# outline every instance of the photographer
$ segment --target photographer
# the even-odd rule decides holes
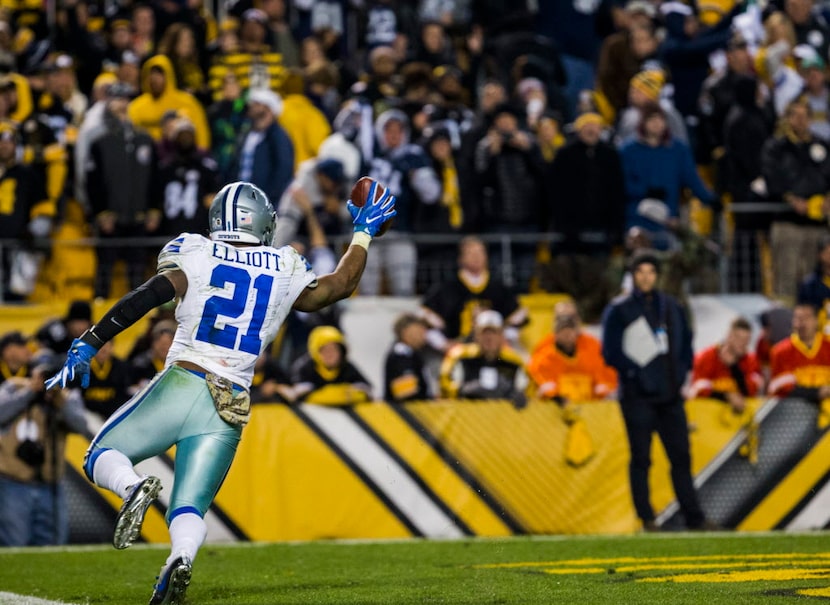
[[[83,401],[79,391],[73,389],[45,391],[44,380],[60,369],[60,363],[54,363],[52,356],[35,360],[29,377],[10,377],[0,385],[0,546],[19,546],[61,544],[67,543],[69,530],[68,515],[62,478],[64,474],[64,451],[67,433],[72,432],[89,434],[84,413]]]
[[[543,190],[544,162],[535,138],[523,128],[521,112],[510,105],[504,104],[494,109],[491,126],[486,135],[477,143],[474,154],[474,184],[471,198],[479,201],[465,208],[465,221],[471,230],[486,234],[504,233],[513,234],[526,234],[540,232],[549,224],[548,208],[551,203],[551,192]],[[519,291],[528,291],[535,260],[536,244],[512,242],[510,254],[517,271],[515,287]],[[501,248],[490,252],[497,267],[503,263]]]
[[[474,226],[485,231],[525,233],[539,231],[541,225],[545,225],[544,206],[544,195],[541,188],[542,156],[534,139],[529,132],[522,128],[521,111],[508,104],[501,104],[494,110],[491,126],[486,135],[478,142],[475,152],[475,173],[479,187],[477,193],[481,198],[480,215],[475,217]]]

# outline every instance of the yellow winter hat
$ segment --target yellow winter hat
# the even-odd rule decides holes
[[[649,70],[640,72],[633,77],[630,82],[630,86],[638,90],[655,102],[658,100],[662,89],[665,83],[665,76],[662,71],[656,70]]]
[[[590,124],[596,124],[604,128],[604,120],[600,114],[593,112],[587,112],[578,116],[574,123],[574,130],[578,132],[583,126]]]
[[[111,72],[106,71],[99,74],[95,79],[93,83],[93,89],[101,87],[109,86],[118,82],[118,78],[115,74]]]

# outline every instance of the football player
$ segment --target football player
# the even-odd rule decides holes
[[[154,587],[150,605],[181,603],[191,577],[192,564],[208,530],[203,519],[230,466],[250,411],[250,387],[257,357],[270,345],[291,308],[310,313],[351,295],[357,285],[365,267],[369,243],[382,225],[395,214],[395,198],[387,190],[375,201],[377,182],[373,183],[363,207],[347,202],[354,224],[354,239],[333,273],[317,277],[306,260],[291,247],[271,247],[277,215],[264,192],[247,181],[227,184],[213,199],[209,212],[209,238],[185,232],[168,243],[158,256],[158,274],[117,302],[100,320],[72,343],[62,370],[46,382],[47,388],[66,387],[79,379],[83,388],[89,384],[90,362],[98,349],[151,310],[175,298],[178,327],[163,369],[152,382],[113,414],[92,441],[83,464],[89,480],[125,499],[116,521],[113,544],[118,549],[128,548],[139,536],[145,513],[162,488],[158,477],[137,475],[133,465],[176,446],[174,482],[167,518],[172,548]]]

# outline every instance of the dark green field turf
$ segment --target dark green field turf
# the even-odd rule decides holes
[[[821,532],[806,534],[663,534],[614,537],[578,537],[522,538],[493,540],[377,542],[367,543],[321,542],[297,544],[245,544],[204,547],[195,563],[187,602],[194,605],[233,605],[310,604],[319,605],[382,604],[610,604],[713,605],[809,603],[830,602],[830,533]],[[156,573],[167,554],[167,548],[137,546],[125,552],[99,547],[0,550],[0,591],[75,604],[138,604],[148,602]],[[17,598],[0,599],[0,604],[25,602]]]

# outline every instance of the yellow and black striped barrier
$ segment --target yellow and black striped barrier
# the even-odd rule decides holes
[[[493,536],[524,534],[585,534],[630,533],[639,530],[628,488],[628,447],[618,403],[606,401],[584,403],[577,407],[595,452],[580,466],[567,463],[566,450],[569,428],[558,405],[534,400],[522,411],[503,401],[476,402],[444,400],[395,406],[377,402],[347,407],[256,405],[232,468],[208,516],[209,539],[271,541],[337,538],[375,538]],[[817,429],[815,443],[805,444],[807,454],[776,467],[768,478],[749,486],[739,508],[740,518],[730,518],[730,527],[746,531],[824,525],[830,522],[830,508],[822,505],[830,472],[830,436]],[[702,485],[727,467],[752,478],[757,473],[745,451],[746,423],[724,413],[724,404],[711,399],[687,402],[694,473]],[[160,504],[149,512],[143,538],[154,543],[168,541],[163,515],[173,476],[172,453],[148,462],[144,471],[160,475],[165,486]],[[669,479],[669,466],[658,440],[654,439],[651,481],[654,510],[671,512],[674,498]],[[73,435],[66,456],[79,475],[86,441]],[[764,453],[764,439],[775,445],[774,436],[766,435],[760,425],[761,463],[780,452]],[[777,401],[757,402],[759,413],[769,414]],[[118,499],[99,491],[114,511],[120,506]],[[736,481],[731,490],[745,489]]]

